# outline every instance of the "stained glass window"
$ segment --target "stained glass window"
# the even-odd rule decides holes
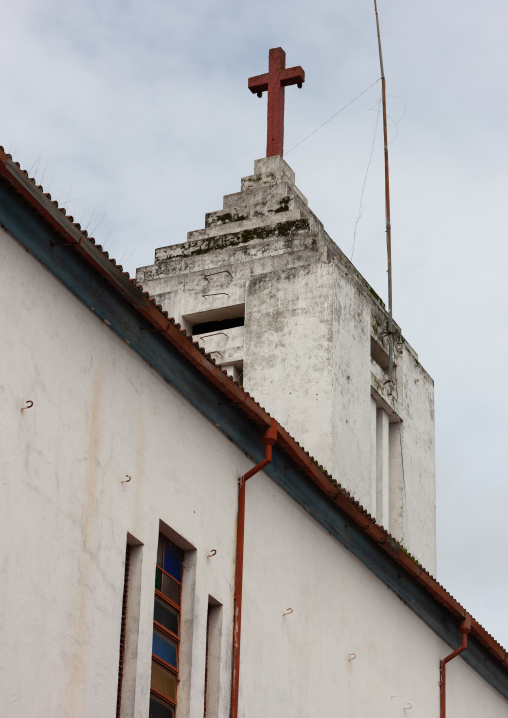
[[[180,634],[180,613],[183,552],[164,536],[160,533],[158,546],[155,579],[154,624],[152,651],[152,671],[151,675],[150,718],[174,718],[177,699],[178,661]]]

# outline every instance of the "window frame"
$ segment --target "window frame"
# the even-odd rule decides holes
[[[163,534],[159,533],[156,562],[154,597],[154,615],[152,623],[153,627],[152,637],[156,630],[176,644],[176,667],[172,665],[153,652],[153,637],[152,641],[152,663],[159,665],[173,675],[175,680],[175,699],[161,692],[152,686],[152,679],[150,687],[150,695],[172,708],[175,714],[177,709],[178,699],[179,665],[179,659],[181,635],[181,605],[183,576],[184,572],[183,559],[183,550]],[[172,608],[177,614],[178,634],[176,634],[155,619],[155,599],[158,599]],[[164,568],[164,560],[166,553],[166,546],[176,549],[180,563],[180,581]],[[164,575],[179,585],[179,605],[163,593],[162,589],[164,585]],[[161,589],[157,589],[157,573],[159,569],[161,573]],[[160,557],[160,544],[163,540],[162,557],[162,566],[159,562]]]

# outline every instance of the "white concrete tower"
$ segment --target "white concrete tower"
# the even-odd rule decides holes
[[[241,192],[224,197],[224,209],[206,215],[205,229],[189,232],[187,242],[156,250],[154,265],[138,269],[137,280],[236,379],[384,526],[430,571],[435,573],[435,474],[433,381],[418,361],[418,357],[395,324],[395,367],[393,393],[387,392],[387,313],[381,300],[328,235],[295,185],[294,173],[280,155],[256,161],[254,175],[242,179]]]

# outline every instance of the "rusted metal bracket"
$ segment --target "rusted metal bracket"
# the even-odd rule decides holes
[[[207,281],[209,278],[210,277],[218,275],[222,273],[228,273],[232,279],[232,275],[230,271],[228,270],[220,270],[222,271],[212,273],[204,276]]]
[[[229,335],[224,332],[220,331],[209,334],[205,335],[201,335],[200,339],[203,340],[207,338],[219,335],[222,335],[226,336],[227,339]]]

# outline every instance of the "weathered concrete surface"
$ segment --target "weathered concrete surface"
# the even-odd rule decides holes
[[[115,715],[126,538],[136,542],[131,568],[122,718],[146,718],[148,714],[155,563],[159,529],[179,544],[184,554],[178,718],[203,717],[208,605],[211,597],[223,607],[210,627],[214,706],[209,715],[224,718],[229,716],[238,477],[253,466],[244,453],[0,227],[0,301],[7,310],[0,325],[0,372],[0,523],[2,535],[0,623],[2,630],[0,681],[3,714],[13,718],[100,718]],[[439,718],[439,660],[453,650],[384,583],[262,471],[247,484],[240,696],[240,717],[333,716],[390,718],[414,715]],[[476,717],[506,718],[508,702],[459,657],[448,668],[448,718]],[[363,368],[368,407],[370,399],[368,359]],[[327,268],[314,267],[312,277],[325,280]],[[322,329],[316,329],[316,342],[324,339]],[[34,407],[21,412],[28,398]]]
[[[387,314],[380,299],[328,235],[295,185],[294,171],[278,156],[256,161],[254,175],[242,179],[242,191],[225,197],[223,209],[206,215],[205,229],[189,232],[187,243],[156,249],[155,264],[138,270],[137,279],[189,332],[201,317],[224,319],[231,307],[245,306],[245,323],[242,342],[237,329],[224,329],[224,334],[200,340],[222,366],[243,368],[243,385],[291,434],[431,571],[435,572],[435,479],[433,382],[419,362],[416,354],[394,324],[396,368],[392,395],[387,384]],[[379,431],[386,433],[381,441]]]

